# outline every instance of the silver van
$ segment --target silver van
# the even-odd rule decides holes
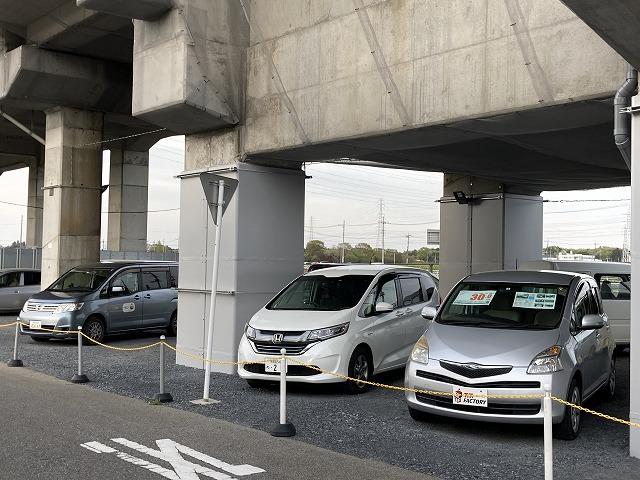
[[[29,297],[40,291],[40,270],[32,269],[14,268],[16,269],[6,269],[0,270],[0,312],[15,312],[19,311]]]
[[[165,328],[171,336],[177,333],[177,297],[178,264],[174,262],[107,262],[76,267],[65,273],[50,286],[41,292],[34,295],[25,303],[18,317],[21,322],[21,333],[30,336],[36,341],[46,341],[52,338],[74,337],[78,326],[82,326],[86,335],[97,341],[102,341],[108,334],[137,330]]]
[[[608,317],[612,332],[618,346],[623,347],[630,345],[630,307],[631,285],[631,263],[614,262],[545,260],[525,262],[519,268],[527,270],[551,270],[583,273],[592,276],[599,284],[603,307]]]

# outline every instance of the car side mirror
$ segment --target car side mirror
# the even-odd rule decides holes
[[[587,314],[583,316],[583,317],[580,323],[580,330],[593,330],[602,328],[605,324],[603,319],[600,315],[594,314]]]
[[[120,296],[124,294],[125,292],[125,290],[123,286],[119,286],[115,285],[117,286],[112,286],[110,290],[110,293],[115,296]]]
[[[422,317],[427,320],[433,320],[437,313],[437,309],[431,306],[427,306],[422,309],[421,314]]]
[[[388,313],[393,311],[394,309],[393,305],[387,302],[380,302],[376,304],[375,309],[375,313]]]

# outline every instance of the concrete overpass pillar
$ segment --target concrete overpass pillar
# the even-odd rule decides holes
[[[99,261],[101,190],[102,162],[102,148],[103,114],[94,112],[60,107],[46,111],[46,131],[44,189],[42,273],[42,286],[49,286],[58,276],[77,264]]]
[[[271,168],[240,162],[239,132],[236,128],[209,133],[186,136],[185,170],[189,172],[181,180],[180,259],[178,335],[177,346],[195,355],[204,355],[206,349],[213,252],[213,242],[215,230],[199,177],[200,172],[207,171],[238,180],[238,187],[223,219],[217,305],[215,315],[213,358],[224,360],[236,360],[237,347],[246,323],[274,294],[303,271],[304,177],[302,170]],[[178,354],[177,363],[203,369],[203,363]],[[226,365],[213,365],[214,370],[230,373],[235,372],[235,367]]]
[[[515,269],[521,262],[541,259],[543,238],[543,200],[539,195],[515,189],[493,181],[475,177],[446,174],[444,178],[444,189],[440,207],[441,228],[440,259],[440,282],[441,294],[445,294],[462,278],[471,273],[488,270],[507,269]],[[459,203],[453,195],[463,192],[469,203]]]
[[[631,190],[632,220],[631,247],[631,273],[636,279],[640,278],[640,114],[635,113],[632,118]],[[630,421],[640,423],[640,296],[637,289],[632,291],[631,297],[630,374]],[[630,427],[630,453],[632,457],[640,458],[640,428]],[[632,105],[640,108],[640,95],[633,97]]]
[[[147,237],[148,183],[149,157],[149,151],[139,152],[120,149],[111,149],[110,168],[107,249],[118,251],[146,251]]]
[[[43,202],[44,194],[43,190],[44,182],[44,149],[29,166],[28,185],[28,200],[26,234],[26,247],[42,247],[42,239]]]

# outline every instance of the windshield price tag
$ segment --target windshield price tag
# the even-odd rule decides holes
[[[557,294],[521,292],[516,292],[515,295],[512,307],[515,308],[540,309],[546,309],[553,310],[555,306]]]
[[[487,389],[480,389],[464,387],[453,386],[453,405],[468,405],[482,407],[487,407],[488,405]]]
[[[453,305],[489,305],[494,297],[496,290],[486,291],[474,291],[464,290],[459,292],[456,298],[453,303]]]

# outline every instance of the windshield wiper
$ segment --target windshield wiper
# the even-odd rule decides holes
[[[513,326],[514,324],[507,322],[483,321],[457,321],[444,321],[443,324],[462,326],[467,326],[490,327]]]

